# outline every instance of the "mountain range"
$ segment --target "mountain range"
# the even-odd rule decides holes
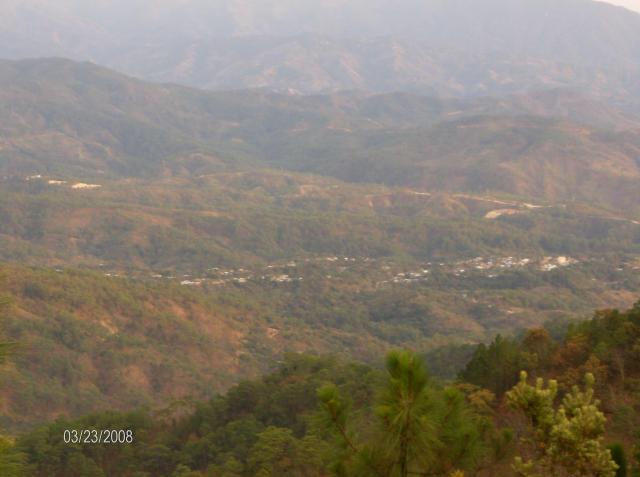
[[[637,214],[637,182],[640,175],[640,129],[637,117],[571,92],[559,90],[492,98],[445,100],[404,93],[377,95],[350,93],[305,97],[253,91],[229,93],[204,92],[183,87],[145,83],[90,64],[61,60],[1,61],[0,66],[0,123],[2,127],[0,172],[6,176],[43,174],[89,178],[134,176],[142,178],[201,175],[221,171],[273,168],[331,176],[350,182],[379,183],[428,191],[504,194],[546,201],[578,201]]]
[[[0,425],[19,430],[51,419],[103,409],[164,406],[175,399],[205,399],[238,381],[269,371],[288,351],[338,354],[373,363],[389,347],[439,352],[451,378],[476,343],[545,323],[562,337],[566,321],[585,317],[593,308],[631,307],[640,284],[640,15],[590,0],[322,0],[318,1],[152,0],[5,0],[0,6],[0,92],[0,261],[1,340],[20,342],[17,356],[2,372]]]
[[[188,1],[83,2],[68,0],[53,3],[40,0],[8,0],[0,8],[0,57],[13,58],[56,56],[92,61],[147,80],[176,83],[216,90],[255,88],[306,93],[325,93],[355,89],[376,92],[405,91],[458,97],[516,93],[551,87],[568,87],[631,109],[638,108],[640,41],[640,14],[592,0],[476,0],[328,1],[267,1],[258,3],[238,0]]]

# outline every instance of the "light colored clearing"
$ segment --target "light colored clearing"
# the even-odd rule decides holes
[[[326,192],[326,188],[321,187],[317,185],[309,184],[303,184],[305,185],[300,185],[298,189],[298,195],[301,196],[307,196],[317,194],[319,194],[323,192]]]
[[[66,181],[60,180],[49,180],[48,183],[50,185],[62,185],[66,184]]]
[[[111,323],[103,319],[104,320],[100,320],[100,324],[112,335],[117,334],[119,331],[118,327]]]
[[[496,219],[502,216],[507,215],[515,215],[521,213],[521,211],[516,209],[497,209],[499,210],[494,210],[487,213],[485,216],[486,219]]]
[[[488,197],[479,196],[459,193],[455,193],[450,196],[457,199],[463,199],[489,203],[513,207],[521,207],[531,209],[549,208],[552,206],[546,206],[534,204],[515,201],[508,201],[500,200]],[[412,190],[408,191],[413,195],[424,196],[428,197],[432,195],[431,193]]]
[[[97,189],[103,187],[100,185],[96,184],[76,183],[71,186],[72,189],[79,190],[92,190]]]
[[[570,257],[562,256],[556,257],[546,257],[542,260],[540,268],[543,271],[551,271],[556,269],[560,267],[567,267],[578,263],[578,260]]]
[[[486,197],[477,196],[465,194],[453,194],[453,197],[458,198],[471,200],[491,203],[500,205],[515,206],[522,206],[521,203],[511,201],[509,202]]]
[[[585,217],[595,218],[599,219],[616,221],[630,223],[636,225],[640,225],[640,221],[635,220],[622,217],[603,216],[599,215],[586,215]]]

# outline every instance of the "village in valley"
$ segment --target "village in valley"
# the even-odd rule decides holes
[[[155,272],[154,274],[105,272],[107,277],[148,278],[156,280],[169,280],[179,282],[181,286],[214,287],[260,283],[268,283],[276,285],[286,285],[320,278],[328,280],[352,280],[358,278],[374,279],[377,286],[428,283],[435,274],[449,276],[456,278],[473,277],[497,278],[502,273],[518,270],[526,270],[544,272],[567,268],[579,264],[580,260],[571,257],[561,256],[533,258],[521,257],[477,257],[472,259],[449,262],[440,261],[409,264],[401,264],[393,260],[364,257],[351,257],[325,256],[277,262],[263,266],[234,268],[214,267],[208,268],[205,273],[199,275]]]

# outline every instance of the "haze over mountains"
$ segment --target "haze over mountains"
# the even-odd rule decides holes
[[[0,426],[23,430],[48,420],[106,409],[159,408],[177,400],[206,399],[239,381],[267,372],[289,352],[329,353],[373,363],[389,348],[402,347],[440,355],[441,378],[453,378],[479,343],[546,323],[560,337],[567,321],[585,318],[594,308],[629,308],[637,299],[640,275],[640,15],[606,3],[578,0],[6,0],[0,4],[0,363],[4,339],[21,343],[24,352],[0,372]],[[177,473],[179,459],[141,476],[202,475],[210,457],[188,464],[202,473]],[[273,398],[285,415],[293,414],[287,393]],[[66,474],[45,469],[28,475],[78,475],[72,461]],[[312,402],[317,390],[310,384],[295,400]],[[625,437],[638,428],[621,413]],[[257,429],[250,425],[246,442],[256,442]],[[209,475],[264,475],[247,472],[224,474],[210,469]],[[637,353],[630,340],[615,347]],[[151,447],[148,463],[165,452]]]
[[[469,96],[517,92],[550,87],[571,87],[630,108],[638,106],[635,99],[639,90],[640,15],[608,4],[586,0],[477,0],[329,1],[275,1],[255,2],[235,0],[102,2],[9,0],[0,7],[0,57],[11,58],[57,56],[90,60],[142,78],[163,82],[174,82],[210,89],[263,88],[304,93],[359,89],[377,92],[408,91],[449,96]]]
[[[19,189],[20,212],[7,212],[8,257],[34,240],[22,222],[30,222],[31,193],[48,195],[52,187],[22,190],[24,177],[44,175],[45,181],[115,183],[127,190],[136,189],[129,181],[144,181],[151,197],[169,181],[179,180],[171,199],[208,209],[209,194],[202,182],[210,181],[233,196],[233,207],[247,206],[265,191],[271,205],[307,200],[310,189],[321,204],[334,187],[349,191],[332,198],[331,208],[384,215],[416,213],[461,220],[514,214],[532,204],[554,210],[569,207],[582,218],[604,217],[635,226],[640,218],[640,15],[612,5],[585,0],[539,1],[512,0],[275,2],[220,1],[108,2],[4,1],[0,21],[0,58],[57,55],[72,58],[0,60],[0,175],[7,186]],[[222,231],[217,226],[193,231],[212,257],[281,258],[294,252],[281,243],[264,245],[262,236],[251,244],[270,253],[252,253],[248,245],[238,252],[235,241],[243,234],[224,228],[225,239],[209,247]],[[74,231],[65,230],[59,244],[41,243],[43,257],[52,246],[56,256],[104,259],[108,245],[95,246],[96,234],[81,248]],[[307,243],[308,227],[295,253],[319,251]],[[466,202],[480,200],[494,208],[507,204],[508,211],[486,210]],[[181,261],[175,257],[161,261],[156,249],[154,263],[175,267]],[[386,223],[377,248],[395,254],[380,244],[392,236]],[[127,250],[147,229],[115,246]],[[321,252],[349,249],[333,239]],[[170,228],[184,245],[190,238],[172,223]],[[176,197],[180,188],[192,191],[191,202]],[[103,222],[102,211],[91,210],[91,224]],[[473,244],[459,255],[488,250]],[[233,174],[250,174],[248,182],[235,180]],[[529,249],[547,251],[553,248],[535,243]],[[416,196],[429,202],[413,208]],[[396,250],[407,251],[403,238]],[[502,229],[482,223],[493,233]],[[285,191],[275,184],[291,184]],[[78,59],[88,59],[116,70]],[[138,264],[151,266],[145,257]],[[492,253],[501,247],[492,242]]]
[[[640,15],[605,3],[577,0],[0,0],[0,476],[5,477],[302,477],[338,475],[529,476],[518,456],[539,461],[539,475],[614,477],[613,451],[624,475],[625,448],[635,476],[640,471]],[[505,396],[522,370],[549,383],[549,390],[519,386]],[[389,377],[379,370],[384,353],[393,349],[416,350],[388,356]],[[506,408],[516,400],[521,410],[541,412],[522,419]],[[556,391],[565,397],[557,411],[553,405]],[[526,437],[527,422],[541,426]],[[585,393],[576,389],[587,372]],[[590,323],[579,322],[600,308]]]

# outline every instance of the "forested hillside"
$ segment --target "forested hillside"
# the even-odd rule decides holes
[[[11,476],[89,475],[128,476],[273,476],[378,475],[402,475],[403,469],[439,476],[464,475],[515,475],[512,469],[521,469],[524,476],[543,468],[557,475],[612,476],[639,471],[639,373],[637,352],[640,336],[640,304],[627,312],[599,311],[592,320],[563,329],[532,329],[513,341],[498,337],[490,346],[480,345],[456,381],[442,382],[428,377],[429,359],[423,364],[413,352],[390,352],[383,371],[380,357],[373,368],[330,357],[288,355],[275,372],[256,381],[246,381],[208,402],[197,404],[178,402],[164,410],[123,413],[107,412],[46,425],[19,437],[13,446],[2,448],[0,462],[15,462]],[[84,428],[131,429],[135,437],[131,445],[63,444],[63,430]],[[521,370],[540,379],[536,387],[518,379]]]
[[[406,346],[440,356],[438,375],[451,376],[451,366],[442,355],[451,344],[467,347],[500,333],[511,334],[524,327],[582,318],[593,308],[628,307],[638,298],[640,226],[620,211],[577,203],[538,202],[514,195],[424,191],[411,188],[346,182],[321,176],[256,168],[182,177],[119,178],[100,175],[76,176],[69,172],[6,176],[0,183],[0,254],[14,308],[8,313],[7,330],[11,338],[24,343],[2,394],[6,427],[16,429],[59,416],[71,416],[102,409],[164,404],[175,398],[204,398],[242,379],[265,373],[288,350],[315,353],[335,353],[372,363],[388,348]],[[394,103],[375,98],[391,108],[383,117],[401,117]],[[53,350],[44,360],[42,349]]]
[[[331,321],[321,316],[348,304],[337,290],[326,292],[339,303],[311,311],[313,296],[308,290],[302,293],[311,301],[291,296],[301,287],[279,290],[275,287],[226,288],[209,292],[171,282],[139,282],[86,271],[39,270],[2,265],[3,297],[9,298],[10,307],[3,309],[2,334],[19,345],[11,365],[3,370],[0,395],[3,411],[2,427],[16,429],[61,416],[73,416],[99,409],[128,409],[143,405],[165,405],[175,399],[201,399],[226,389],[239,380],[266,372],[287,350],[340,353],[348,347],[351,355],[364,359],[389,346],[390,338],[367,330],[367,323]]]
[[[0,395],[4,419],[2,425],[15,430],[61,416],[74,416],[96,410],[127,409],[142,405],[160,406],[174,399],[201,399],[226,389],[240,379],[265,373],[288,351],[335,354],[372,363],[388,348],[401,346],[431,352],[438,365],[434,373],[448,377],[455,373],[448,352],[459,361],[468,357],[468,345],[489,339],[497,333],[513,334],[522,328],[548,322],[563,323],[584,317],[593,307],[627,306],[635,300],[640,285],[636,263],[594,261],[558,265],[558,261],[501,258],[432,264],[378,259],[330,257],[282,261],[247,269],[217,267],[200,276],[164,271],[157,273],[103,269],[39,268],[2,264],[4,294],[12,303],[4,313],[3,329],[7,338],[20,344],[14,362],[2,371],[3,386]]]
[[[413,259],[425,262],[467,260],[472,258],[523,255],[530,258],[563,255],[590,261],[608,256],[616,262],[634,261],[640,246],[640,226],[619,212],[578,204],[531,203],[519,197],[461,193],[432,193],[373,185],[356,185],[315,176],[258,170],[253,172],[212,174],[194,179],[132,180],[99,180],[92,184],[56,175],[27,179],[15,177],[0,181],[0,234],[2,258],[37,265],[101,265],[113,270],[177,271],[201,276],[214,267],[242,267],[276,261],[333,256],[401,260]]]
[[[0,171],[5,177],[47,175],[51,179],[74,179],[94,182],[99,178],[189,176],[261,168],[273,168],[329,175],[346,181],[411,187],[424,192],[442,191],[464,193],[505,194],[557,203],[580,202],[621,210],[634,218],[638,217],[636,186],[640,173],[640,131],[637,119],[569,92],[540,93],[525,96],[467,101],[441,100],[400,94],[381,96],[351,94],[305,97],[254,92],[208,93],[178,87],[147,84],[95,66],[62,60],[0,62],[0,114],[2,158]]]
[[[582,0],[0,0],[0,477],[640,477],[640,14],[601,1]]]

